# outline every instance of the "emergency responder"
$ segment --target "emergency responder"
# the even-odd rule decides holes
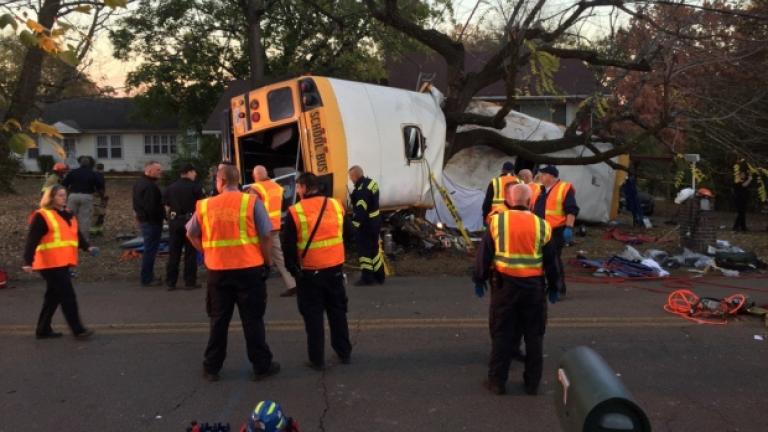
[[[91,220],[93,209],[93,195],[96,193],[103,193],[104,187],[104,178],[93,170],[95,163],[94,159],[88,156],[82,156],[78,158],[79,167],[69,172],[64,179],[61,184],[67,188],[68,192],[68,199],[67,208],[72,212],[79,222],[79,227],[85,239],[89,239]]]
[[[562,250],[566,243],[570,244],[573,240],[573,229],[579,210],[575,197],[575,190],[572,184],[559,179],[559,172],[556,166],[546,166],[540,170],[542,186],[541,191],[535,202],[534,211],[538,216],[546,219],[552,229],[554,255],[552,265],[545,266],[547,271],[546,277],[551,299],[555,301],[566,294],[566,286],[564,278],[564,269],[561,258]]]
[[[253,168],[253,176],[254,182],[251,186],[250,193],[257,194],[264,204],[269,215],[272,226],[271,236],[272,240],[272,249],[271,254],[273,263],[275,264],[282,278],[286,288],[280,295],[282,297],[290,297],[296,295],[296,282],[286,268],[284,263],[280,237],[280,232],[282,224],[282,206],[284,193],[284,189],[277,183],[268,177],[267,169],[263,165],[258,165]]]
[[[504,208],[504,191],[507,184],[511,183],[515,184],[520,182],[514,174],[514,163],[510,161],[503,163],[501,175],[491,180],[488,186],[482,208],[483,216],[483,220],[486,221],[490,213],[497,207],[502,211]]]
[[[204,197],[202,186],[196,182],[197,174],[196,169],[190,164],[185,164],[180,171],[180,178],[169,186],[163,193],[163,201],[166,211],[169,230],[169,255],[166,270],[166,285],[169,292],[176,289],[179,273],[179,266],[183,252],[184,259],[183,276],[185,288],[190,289],[198,288],[197,281],[197,251],[186,237],[186,225],[195,210],[196,202]]]
[[[300,201],[289,208],[289,215],[283,228],[283,252],[286,266],[297,281],[297,301],[299,310],[304,320],[307,339],[309,361],[308,366],[316,370],[321,370],[325,367],[324,346],[324,332],[323,313],[327,313],[331,336],[331,345],[342,363],[349,364],[352,347],[350,342],[347,318],[347,307],[348,301],[345,289],[345,279],[342,269],[345,258],[343,239],[343,222],[344,212],[340,203],[335,199],[322,196],[319,192],[318,178],[312,173],[304,173],[298,177],[296,186]]]
[[[530,169],[523,169],[518,172],[518,177],[520,181],[528,186],[531,191],[531,207],[535,203],[541,191],[541,184],[535,181],[533,174]]]
[[[51,173],[47,176],[41,189],[42,194],[49,188],[57,184],[62,184],[63,181],[69,169],[68,165],[62,162],[58,162],[54,164]]]
[[[105,187],[95,192],[93,197],[94,201],[92,219],[93,222],[89,233],[93,236],[99,236],[103,234],[103,229],[109,197],[106,194]],[[95,166],[95,174],[100,177],[103,183],[105,184],[104,177],[104,165],[98,162]]]
[[[492,284],[489,324],[492,342],[492,349],[487,380],[483,383],[490,392],[504,395],[511,361],[517,347],[516,333],[524,335],[527,354],[523,377],[525,393],[536,395],[542,374],[543,360],[543,338],[546,322],[546,307],[543,263],[545,254],[552,253],[543,246],[551,239],[551,230],[548,223],[529,211],[530,189],[524,185],[507,184],[506,189],[507,200],[512,204],[511,209],[493,216],[478,253],[473,278],[476,294],[481,298],[487,289],[486,282],[493,276],[496,282]]]
[[[59,305],[74,336],[78,339],[88,339],[94,332],[83,326],[79,314],[77,301],[69,269],[78,263],[78,248],[97,254],[98,249],[89,245],[87,241],[79,230],[76,217],[66,209],[67,191],[63,186],[57,184],[45,191],[40,203],[40,209],[32,214],[24,255],[24,264],[22,269],[27,272],[39,271],[46,282],[46,290],[36,329],[36,339],[45,339],[62,337],[62,333],[54,331],[51,325],[52,318]]]
[[[265,282],[268,267],[271,261],[271,224],[263,204],[257,196],[243,193],[238,190],[240,174],[237,168],[231,165],[222,165],[217,172],[217,196],[197,201],[195,213],[187,224],[187,236],[196,249],[204,252],[204,261],[208,270],[206,307],[210,320],[210,334],[203,364],[203,377],[209,381],[217,381],[226,355],[228,329],[235,304],[238,308],[245,338],[248,357],[253,366],[253,380],[260,380],[279,372],[281,366],[272,360],[273,356],[265,340],[265,328],[263,319],[266,307],[267,295]]]
[[[365,176],[361,166],[352,166],[349,171],[349,177],[354,186],[351,196],[351,201],[353,208],[353,225],[356,229],[356,241],[361,271],[361,278],[355,282],[356,286],[370,285],[376,283],[383,284],[385,280],[384,259],[379,246],[379,235],[381,227],[381,218],[379,210],[379,189],[376,181]]]
[[[159,278],[155,278],[154,270],[156,257],[159,249],[165,215],[161,190],[157,184],[162,174],[162,165],[156,161],[148,161],[145,166],[143,175],[133,185],[133,210],[143,238],[143,247],[140,279],[142,286],[155,286],[162,285],[163,281]]]
[[[738,170],[735,175],[733,187],[733,201],[737,212],[737,216],[733,225],[733,231],[740,231],[744,232],[748,231],[746,224],[746,212],[750,197],[749,187],[753,180],[752,175],[745,170]]]

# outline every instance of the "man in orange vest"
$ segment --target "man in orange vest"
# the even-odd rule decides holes
[[[531,191],[531,200],[532,206],[536,201],[541,191],[542,185],[534,181],[534,179],[532,171],[528,169],[524,169],[518,172],[518,177],[520,181],[528,186]]]
[[[284,191],[283,187],[269,178],[266,167],[258,165],[253,168],[253,178],[255,182],[251,186],[250,193],[257,194],[264,204],[268,213],[272,226],[271,236],[272,242],[272,247],[271,254],[273,263],[276,265],[286,287],[286,290],[279,295],[282,297],[290,297],[296,295],[296,284],[295,280],[287,270],[284,263],[280,237],[280,232],[282,224],[282,208]]]
[[[535,202],[534,211],[539,217],[544,217],[553,229],[553,245],[554,253],[552,265],[548,265],[546,277],[550,295],[550,300],[555,301],[566,294],[565,275],[561,257],[562,249],[566,243],[570,244],[573,240],[573,229],[579,209],[575,199],[575,190],[572,184],[559,179],[559,170],[554,166],[549,165],[540,170],[542,186],[541,191]]]
[[[524,334],[527,353],[523,378],[525,391],[532,396],[537,393],[543,366],[543,338],[546,322],[546,310],[544,272],[544,255],[551,253],[545,246],[551,239],[551,228],[547,222],[529,211],[530,190],[527,186],[510,184],[506,188],[507,201],[512,205],[511,209],[493,216],[478,253],[473,278],[477,297],[482,297],[487,289],[486,282],[492,277],[496,277],[496,283],[492,284],[489,324],[492,341],[492,349],[487,381],[483,385],[494,394],[504,394],[511,361],[519,342],[516,335]]]
[[[296,186],[300,201],[289,208],[289,215],[283,228],[283,250],[286,267],[297,280],[297,303],[305,323],[309,361],[308,366],[316,370],[323,370],[325,366],[324,347],[324,313],[327,313],[331,336],[331,345],[342,364],[349,364],[352,347],[350,342],[347,318],[347,305],[348,301],[345,289],[345,278],[342,268],[345,258],[343,235],[344,210],[336,199],[322,196],[319,192],[318,178],[312,173],[305,173],[298,177]]]
[[[254,381],[279,373],[280,365],[272,360],[272,354],[265,340],[264,316],[267,296],[265,281],[267,269],[271,261],[271,224],[263,203],[254,195],[241,193],[238,189],[240,174],[237,168],[231,165],[223,165],[218,168],[216,180],[217,196],[197,201],[195,213],[187,225],[187,236],[195,248],[203,252],[205,264],[208,270],[206,307],[210,320],[210,333],[203,364],[203,377],[209,381],[217,381],[226,355],[227,338],[229,325],[236,303],[242,323],[248,357],[253,365]]]
[[[507,184],[516,184],[520,182],[517,177],[514,176],[514,162],[508,161],[502,165],[502,172],[500,176],[492,179],[488,186],[482,207],[483,217],[483,221],[487,220],[489,215],[493,210],[502,211],[504,210],[504,192]]]

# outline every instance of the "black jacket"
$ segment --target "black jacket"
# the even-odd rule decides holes
[[[169,207],[170,211],[178,214],[177,218],[186,215],[191,215],[195,210],[196,202],[204,197],[204,194],[201,185],[186,178],[181,178],[166,188],[163,195],[163,201],[165,205]]]
[[[372,179],[365,177],[361,177],[355,184],[354,189],[351,195],[351,201],[353,208],[353,220],[356,226],[364,225],[372,220],[377,222],[379,219],[378,213],[379,207],[379,188],[377,183]],[[371,217],[372,213],[376,216]]]
[[[157,180],[143,175],[135,183],[133,189],[133,208],[137,218],[140,223],[146,223],[158,225],[162,225],[164,218],[164,210],[161,191],[157,185]]]

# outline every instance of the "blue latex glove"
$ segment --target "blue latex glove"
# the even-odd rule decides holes
[[[478,298],[482,298],[487,290],[487,286],[486,282],[475,282],[475,294]]]
[[[559,301],[560,298],[559,293],[557,290],[549,290],[548,293],[548,298],[550,303],[553,304]]]
[[[564,241],[567,244],[571,244],[573,241],[573,228],[571,227],[565,227],[563,231],[563,235]]]
[[[91,256],[95,257],[99,256],[100,253],[100,249],[99,248],[94,246],[89,248],[89,252]]]

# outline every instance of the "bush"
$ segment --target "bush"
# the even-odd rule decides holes
[[[53,168],[55,162],[53,156],[49,155],[39,155],[37,159],[37,164],[40,171],[43,174],[51,172]]]
[[[178,153],[172,158],[170,169],[164,170],[162,182],[165,186],[177,180],[180,176],[180,171],[183,166],[189,164],[195,167],[197,174],[197,182],[207,185],[209,171],[210,167],[215,166],[220,160],[220,142],[214,137],[204,136],[200,138],[200,149],[196,152],[191,151],[186,145],[182,144]]]

